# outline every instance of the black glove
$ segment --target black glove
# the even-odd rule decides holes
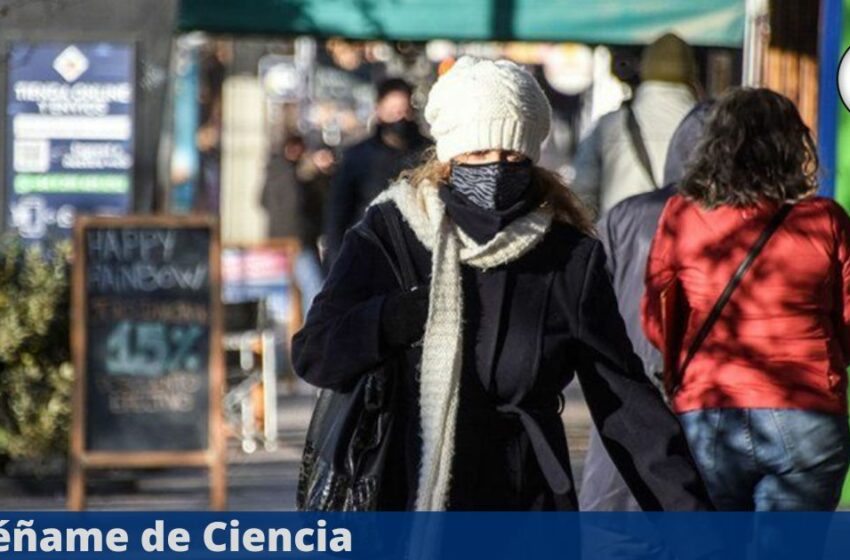
[[[422,286],[410,291],[401,290],[387,296],[384,301],[381,311],[381,334],[383,342],[391,347],[409,346],[423,337],[428,310],[429,291],[427,286]]]

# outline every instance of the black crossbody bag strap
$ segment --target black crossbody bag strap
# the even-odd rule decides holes
[[[353,231],[373,244],[379,249],[386,259],[396,279],[404,290],[411,290],[417,286],[416,274],[408,248],[404,238],[398,215],[389,208],[387,203],[383,203],[378,206],[389,233],[394,257],[390,252],[374,231],[373,231],[361,221],[353,227]]]
[[[641,129],[630,101],[625,104],[627,130],[632,144],[634,148],[639,162],[649,179],[655,189],[660,188],[656,180],[653,172],[650,158],[642,133]]]
[[[390,267],[393,274],[399,285],[403,285],[404,281],[399,269],[390,253],[375,233],[362,222],[360,222],[351,229],[356,233],[377,247],[381,252]]]
[[[415,269],[412,260],[403,232],[398,211],[391,208],[389,203],[384,203],[377,205],[387,226],[392,246],[398,262],[399,271],[401,275],[402,287],[405,290],[411,290],[417,287],[417,281]]]
[[[689,348],[686,358],[679,370],[679,379],[681,379],[686,369],[721,314],[734,292],[749,269],[764,247],[793,208],[791,204],[785,203],[776,213],[740,265],[703,323]]]

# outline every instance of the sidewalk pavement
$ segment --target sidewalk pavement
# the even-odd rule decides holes
[[[293,510],[295,506],[295,492],[302,447],[314,400],[313,394],[280,396],[278,403],[279,427],[279,445],[275,451],[266,451],[261,447],[252,454],[244,453],[236,440],[231,440],[228,451],[228,510]],[[152,471],[117,471],[90,474],[88,505],[90,510],[205,510],[208,506],[207,473],[198,469],[163,469]],[[566,406],[563,414],[576,480],[580,482],[590,420],[578,384],[574,383],[567,392]],[[0,511],[21,510],[62,510],[65,506],[64,490],[28,493],[12,480],[0,478]]]

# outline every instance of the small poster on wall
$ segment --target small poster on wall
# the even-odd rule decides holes
[[[50,237],[69,237],[77,213],[120,215],[129,212],[132,203],[135,87],[135,47],[128,43],[33,43],[17,42],[12,44],[8,64],[6,148],[7,222],[25,240],[36,241]]]
[[[284,328],[289,324],[292,301],[292,263],[290,254],[285,247],[272,245],[262,245],[251,247],[225,247],[222,251],[222,295],[224,303],[240,303],[250,301],[261,301],[265,303],[267,318],[273,323]]]

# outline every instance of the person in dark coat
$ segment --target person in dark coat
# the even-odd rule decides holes
[[[303,138],[297,135],[291,135],[284,140],[279,154],[273,154],[269,159],[266,169],[264,184],[261,194],[261,204],[268,214],[268,234],[270,238],[300,237],[302,230],[302,222],[300,210],[301,193],[302,185],[298,176],[298,169],[305,152],[305,144]]]
[[[644,510],[708,510],[712,507],[679,425],[647,377],[630,344],[605,267],[605,254],[583,209],[558,176],[535,165],[550,124],[551,109],[535,78],[513,63],[465,57],[439,79],[430,94],[425,114],[436,140],[435,157],[405,175],[371,205],[359,226],[346,234],[340,254],[292,347],[295,372],[313,385],[343,390],[372,368],[398,355],[403,358],[387,476],[381,481],[381,509],[437,510],[576,510],[578,503],[560,411],[561,392],[577,374],[603,442]],[[401,290],[381,245],[392,251],[382,209],[397,215],[421,285],[413,291]]]
[[[294,262],[293,273],[301,293],[302,309],[305,316],[313,300],[320,290],[325,276],[320,257],[321,253],[320,241],[323,223],[325,202],[335,161],[333,153],[327,146],[321,146],[304,158],[297,171],[298,183],[298,210],[299,236],[301,248]]]
[[[380,193],[388,187],[392,179],[405,169],[412,167],[418,162],[423,151],[430,143],[420,132],[414,119],[410,101],[412,92],[411,86],[402,79],[393,78],[384,81],[378,86],[376,112],[377,125],[372,135],[344,151],[341,162],[332,182],[326,209],[327,263],[331,263],[339,251],[345,231],[361,219],[368,204]]]
[[[684,118],[672,136],[665,163],[663,188],[628,198],[615,206],[599,221],[600,238],[607,254],[607,267],[612,277],[614,289],[629,337],[647,373],[651,375],[662,371],[662,354],[648,341],[641,328],[641,300],[644,290],[644,278],[649,250],[665,203],[677,192],[677,185],[685,173],[686,165],[701,137],[712,103],[704,102],[694,107]],[[591,429],[580,494],[580,503],[582,511],[639,511],[640,507],[608,455],[596,430]]]
[[[325,146],[307,154],[304,139],[298,135],[290,135],[284,140],[280,155],[273,155],[268,162],[261,198],[261,203],[268,215],[268,237],[274,239],[286,238],[300,242],[300,250],[295,258],[293,272],[296,283],[301,293],[302,306],[304,313],[321,287],[325,275],[320,260],[319,240],[322,231],[323,211],[333,165],[333,153]]]
[[[318,256],[320,252],[320,239],[323,232],[324,211],[335,164],[334,153],[326,146],[320,145],[305,158],[297,173],[300,184],[298,206],[301,217],[300,238],[302,250],[311,250]]]

